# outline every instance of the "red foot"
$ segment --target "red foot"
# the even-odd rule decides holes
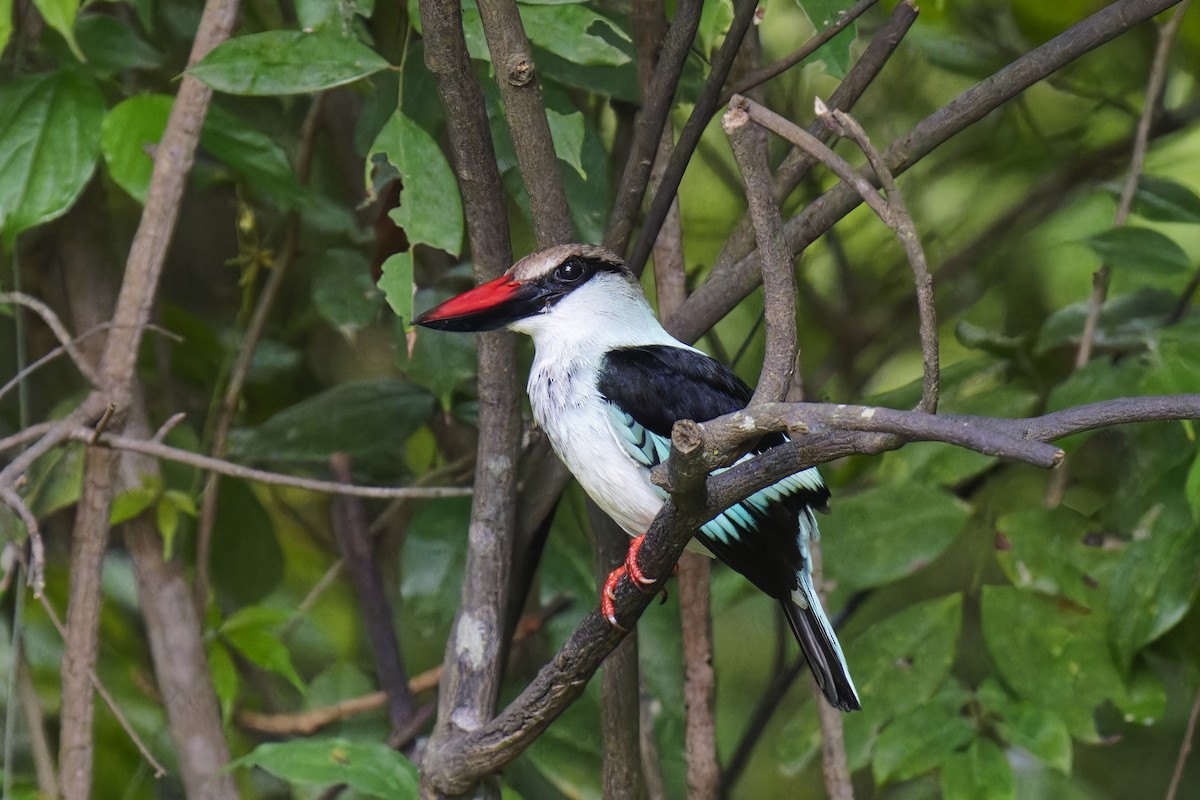
[[[615,593],[617,585],[622,576],[627,576],[636,588],[643,591],[652,591],[651,587],[656,583],[657,579],[649,577],[643,572],[637,562],[637,557],[646,535],[639,535],[631,541],[624,564],[611,572],[605,582],[601,598],[601,613],[612,626],[620,628],[615,614]],[[664,603],[667,596],[665,587],[662,591]],[[678,568],[677,564],[671,573],[674,574]]]

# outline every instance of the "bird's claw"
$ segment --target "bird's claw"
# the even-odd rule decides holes
[[[615,606],[617,584],[622,576],[628,577],[633,586],[643,592],[653,593],[657,579],[647,576],[641,569],[637,562],[637,557],[646,535],[639,535],[631,541],[624,564],[611,572],[605,582],[601,598],[601,612],[605,619],[614,627],[625,630],[617,621]],[[661,589],[662,603],[667,601],[667,592],[665,586]],[[678,568],[677,564],[671,574],[675,574]]]

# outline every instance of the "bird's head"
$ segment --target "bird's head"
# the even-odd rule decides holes
[[[614,321],[616,317],[652,315],[642,295],[636,278],[617,255],[601,247],[582,244],[567,244],[540,250],[518,261],[500,277],[452,298],[416,317],[415,324],[437,329],[464,332],[493,330],[504,327],[535,336],[571,324],[577,327],[590,322]]]

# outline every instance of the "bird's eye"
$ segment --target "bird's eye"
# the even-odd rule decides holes
[[[554,275],[557,282],[564,283],[573,283],[577,282],[584,277],[586,270],[584,264],[578,259],[573,258],[566,261],[556,268]]]

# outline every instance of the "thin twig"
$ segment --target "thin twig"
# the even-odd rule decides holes
[[[0,388],[0,398],[1,398],[37,370],[51,361],[63,355],[70,353],[66,345],[59,345],[31,363],[22,368],[17,374]],[[108,329],[109,324],[103,324],[94,327],[74,338],[71,343],[76,346],[94,334]],[[80,361],[73,358],[74,363],[80,363]],[[84,364],[87,359],[81,359]]]
[[[146,762],[154,771],[154,778],[162,778],[168,774],[166,769],[153,755],[140,738],[111,694],[104,685],[93,668],[89,667],[87,671],[88,678],[94,689],[102,698],[116,719],[139,751]],[[65,642],[67,638],[67,630],[51,603],[45,596],[36,595],[52,623]]]
[[[621,178],[614,196],[615,200],[604,242],[605,246],[617,253],[624,253],[651,174],[652,166],[664,132],[669,130],[668,120],[674,94],[699,25],[703,3],[699,0],[686,0],[678,3],[673,20],[656,54],[657,62],[652,66],[653,74],[642,86],[642,107],[634,124],[634,134]],[[634,29],[635,38],[644,33]]]
[[[224,460],[184,450],[150,440],[102,433],[94,442],[95,446],[138,453],[160,459],[172,461],[236,478],[270,484],[286,486],[330,494],[372,498],[440,498],[472,495],[473,489],[469,487],[376,487],[347,485],[338,482],[303,478],[243,466]],[[67,432],[67,439],[87,442],[94,436],[94,430],[87,428],[76,428]]]
[[[332,705],[293,713],[267,713],[243,709],[237,711],[234,716],[235,722],[244,729],[272,736],[309,736],[330,725],[356,716],[385,708],[388,702],[387,692],[378,691],[369,694],[340,701]],[[436,689],[441,677],[442,667],[438,665],[409,679],[407,686],[410,693],[416,695]]]
[[[1130,167],[1123,186],[1114,219],[1114,227],[1124,226],[1130,213],[1139,180],[1143,172],[1151,127],[1159,106],[1165,83],[1169,57],[1183,19],[1192,0],[1183,0],[1170,19],[1159,27],[1157,43],[1147,84],[1145,102],[1137,124],[1130,161]],[[1082,335],[1076,355],[1075,368],[1080,370],[1090,360],[1101,312],[1106,299],[1111,268],[1106,262],[1093,276],[1093,289],[1090,297]]]
[[[889,215],[884,221],[892,228],[905,250],[914,276],[920,322],[920,339],[923,362],[923,386],[921,399],[916,410],[934,414],[938,406],[940,377],[937,320],[933,294],[932,279],[916,227],[893,176],[882,157],[858,122],[847,113],[837,109],[830,110],[818,97],[816,104],[816,114],[840,136],[852,139],[862,150],[886,193]]]
[[[1175,800],[1182,781],[1185,766],[1192,747],[1197,727],[1197,722],[1200,717],[1200,692],[1198,692],[1192,707],[1181,743],[1170,783],[1164,800]]]
[[[875,4],[879,0],[860,0],[854,6],[840,13],[838,19],[829,27],[815,35],[794,52],[745,76],[736,83],[731,90],[723,95],[718,105],[726,105],[734,95],[742,94],[781,74],[805,59],[851,24]]]
[[[918,16],[918,12],[911,0],[904,0],[896,5],[886,23],[878,30],[842,81],[829,97],[829,106],[849,111],[883,69]],[[776,200],[782,203],[805,179],[816,162],[813,158],[799,148],[792,148],[777,168],[774,178],[774,192]],[[713,271],[722,274],[753,250],[753,229],[747,213],[743,215],[723,245],[713,265]],[[812,121],[806,130],[829,144],[833,137],[832,132],[819,121]],[[666,325],[672,331],[672,324],[668,318]]]
[[[710,74],[682,131],[645,218],[640,233],[626,263],[635,274],[640,275],[677,192],[684,172],[691,159],[704,131],[717,108],[722,87],[730,71],[743,38],[753,19],[758,5],[757,0],[734,0],[734,17],[724,41],[712,61]]]
[[[14,511],[25,525],[30,545],[30,555],[27,570],[27,585],[31,587],[36,597],[41,597],[45,587],[44,576],[45,557],[42,537],[35,517],[16,490],[0,484],[0,499]]]
[[[24,306],[38,315],[50,329],[77,369],[93,388],[101,388],[103,384],[100,376],[89,361],[76,349],[76,342],[93,333],[95,329],[79,337],[72,337],[54,311],[39,299],[20,292],[0,293],[0,304],[12,304]]]
[[[219,405],[208,450],[214,458],[225,458],[228,439],[257,348],[265,332],[270,313],[298,252],[302,220],[300,213],[292,212],[287,217],[279,255],[272,264],[241,339],[241,344]],[[210,472],[206,479],[197,520],[194,591],[197,608],[203,609],[207,607],[208,577],[211,544],[218,506],[220,486],[220,472]],[[306,185],[310,177],[323,95],[318,93],[307,111],[298,136],[295,170],[299,184]]]

